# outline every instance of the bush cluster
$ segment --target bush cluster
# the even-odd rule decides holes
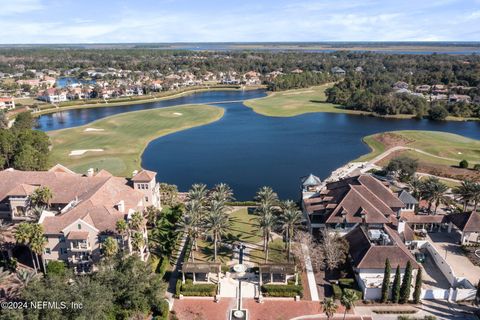
[[[191,279],[187,279],[183,285],[181,280],[179,278],[176,285],[176,293],[178,297],[181,294],[185,296],[215,296],[217,289],[217,284],[194,284]]]
[[[266,285],[262,285],[261,290],[263,295],[267,297],[293,297],[298,296],[302,297],[303,295],[303,287],[300,285],[288,284],[290,285],[282,285],[268,284]]]

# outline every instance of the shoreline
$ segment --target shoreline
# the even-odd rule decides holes
[[[153,103],[164,100],[168,100],[177,98],[193,94],[200,92],[219,91],[226,91],[243,90],[247,91],[265,89],[265,86],[256,86],[246,87],[234,86],[214,87],[207,88],[200,88],[196,87],[188,90],[172,92],[173,93],[160,96],[149,96],[144,99],[140,99],[127,101],[109,102],[91,103],[74,105],[61,107],[54,107],[43,110],[36,112],[32,112],[33,117],[38,117],[43,115],[48,114],[64,111],[80,109],[89,109],[94,108],[109,107],[124,106],[138,104]]]

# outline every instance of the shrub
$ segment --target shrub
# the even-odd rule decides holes
[[[475,164],[473,167],[474,170],[476,171],[480,171],[480,164]]]
[[[217,284],[194,284],[191,279],[187,279],[183,285],[181,280],[179,278],[176,285],[176,295],[178,296],[181,294],[185,296],[215,296],[217,289]]]
[[[159,315],[160,316],[155,317],[156,320],[168,320],[169,316],[169,304],[167,300],[162,300],[158,306],[157,307]]]
[[[159,263],[156,272],[163,278],[165,275],[166,271],[170,269],[171,266],[170,265],[169,259],[164,257],[165,258],[162,258],[160,265]]]
[[[55,260],[49,262],[46,267],[47,273],[47,275],[65,275],[66,271],[66,267],[64,262],[63,261]]]
[[[460,161],[459,166],[461,168],[468,168],[469,166],[469,164],[467,160],[464,159]]]
[[[156,272],[158,265],[160,261],[159,257],[152,254],[150,256],[149,262],[152,271]]]
[[[303,287],[300,285],[282,285],[268,284],[266,285],[262,285],[261,290],[263,295],[267,297],[288,297],[303,296]]]
[[[334,298],[337,299],[341,299],[342,294],[342,290],[340,286],[336,284],[332,284]]]
[[[448,111],[444,107],[440,105],[436,105],[431,108],[428,113],[429,113],[429,115],[430,119],[435,120],[443,120],[449,115]]]
[[[354,288],[355,286],[355,279],[351,278],[342,278],[337,280],[341,288]]]
[[[355,289],[354,289],[347,288],[343,289],[344,294],[345,292],[349,292],[349,291],[354,293],[357,297],[359,299],[361,299],[363,296],[363,292],[359,290]]]

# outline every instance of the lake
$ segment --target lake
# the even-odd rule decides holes
[[[255,113],[241,102],[219,103],[218,101],[244,100],[264,96],[264,92],[258,91],[216,91],[199,93],[178,98],[151,103],[128,106],[72,110],[41,116],[39,120],[39,128],[45,131],[82,125],[100,118],[129,111],[165,107],[179,104],[208,103],[220,106],[226,110],[224,117],[218,121],[211,124],[186,130],[165,136],[152,141],[145,150],[142,159],[142,167],[158,172],[158,181],[175,184],[183,191],[187,190],[192,183],[202,182],[211,186],[220,182],[228,183],[234,190],[237,200],[250,200],[260,186],[267,185],[273,187],[280,197],[298,200],[300,193],[300,177],[313,173],[322,178],[326,177],[335,169],[369,151],[368,147],[361,140],[364,136],[379,132],[397,130],[431,130],[455,133],[480,140],[480,124],[476,122],[436,122],[425,120],[395,120],[344,114],[314,113],[285,118],[281,117],[267,117]]]

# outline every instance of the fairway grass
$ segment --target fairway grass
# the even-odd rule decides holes
[[[419,153],[413,150],[401,151],[404,155],[419,159],[420,162],[442,165],[457,165],[461,160],[465,159],[471,164],[480,163],[480,141],[451,133],[430,131],[420,131],[413,130],[409,131],[396,131],[376,134],[365,137],[363,141],[371,148],[371,152],[354,161],[367,161],[374,158],[388,149],[394,146],[392,143],[397,140],[397,145],[401,145],[421,150],[430,154],[437,156],[435,157]],[[385,140],[386,135],[390,135],[389,139]],[[438,157],[447,158],[447,159],[436,158]]]
[[[133,170],[141,168],[141,155],[149,142],[156,138],[175,132],[210,123],[219,120],[224,114],[224,108],[205,105],[185,105],[181,106],[130,112],[101,119],[83,126],[48,132],[52,143],[51,164],[60,163],[79,173],[84,173],[89,168],[104,169],[115,175],[124,176],[130,176]],[[91,150],[93,149],[104,149],[100,152],[87,152],[78,156],[68,155],[75,150]],[[93,131],[85,131],[88,127],[98,129]]]
[[[267,116],[280,117],[289,117],[307,113],[321,112],[359,114],[368,114],[364,112],[346,109],[341,106],[326,102],[325,90],[333,85],[333,83],[323,85],[309,88],[290,90],[278,92],[273,92],[266,97],[248,100],[244,102],[245,105],[253,109],[254,112]]]

